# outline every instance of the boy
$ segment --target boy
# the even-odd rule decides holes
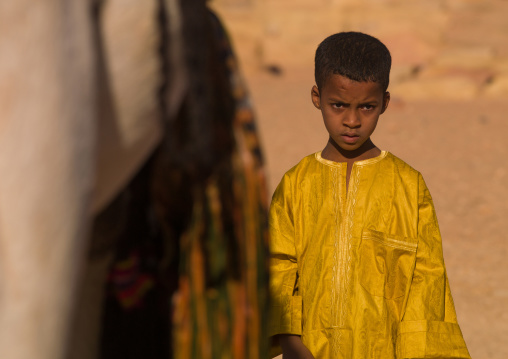
[[[285,358],[363,358],[470,358],[457,321],[443,260],[441,240],[432,200],[421,174],[393,155],[376,147],[370,139],[379,117],[387,108],[390,98],[388,87],[391,58],[389,51],[379,40],[361,33],[348,32],[331,35],[318,46],[315,59],[315,85],[311,92],[313,104],[322,114],[330,138],[323,150],[307,157],[286,173],[273,196],[270,212],[272,313],[270,320],[270,334],[282,349]]]

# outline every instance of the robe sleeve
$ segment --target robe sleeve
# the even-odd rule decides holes
[[[269,335],[288,334],[301,335],[302,327],[302,298],[298,294],[297,286],[298,270],[297,257],[295,245],[295,235],[292,206],[292,197],[290,179],[286,174],[274,193],[270,209],[270,291],[271,297],[269,327]]]
[[[414,273],[412,279],[402,320],[399,325],[397,339],[397,359],[414,358],[470,358],[469,354],[458,323],[444,263],[440,233],[432,199],[423,179],[420,174],[419,180],[418,243]]]

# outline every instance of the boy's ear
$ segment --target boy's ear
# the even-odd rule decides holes
[[[386,110],[390,101],[390,94],[389,92],[385,92],[383,98],[383,105],[381,113],[382,115]]]
[[[311,98],[312,102],[316,108],[320,110],[321,109],[320,100],[320,95],[318,87],[315,85],[314,85],[311,90]]]

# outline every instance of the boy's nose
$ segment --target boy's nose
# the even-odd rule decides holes
[[[359,115],[354,111],[350,111],[346,116],[344,123],[344,125],[350,128],[355,128],[360,126],[360,120]]]

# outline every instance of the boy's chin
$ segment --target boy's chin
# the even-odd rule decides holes
[[[375,148],[375,145],[368,139],[364,141],[360,141],[353,143],[347,143],[343,141],[333,141],[335,140],[330,141],[334,151],[340,152],[343,156],[350,158],[354,158],[361,155],[366,152]]]
[[[339,151],[352,152],[354,152],[360,150],[363,144],[364,143],[349,143],[339,142],[336,147]]]

